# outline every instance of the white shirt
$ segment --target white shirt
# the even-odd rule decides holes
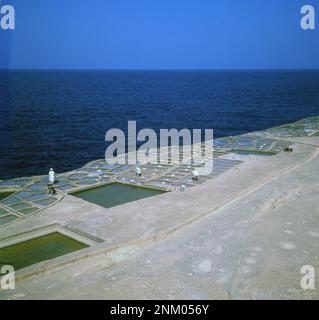
[[[50,172],[49,170],[49,177],[48,175],[49,179],[49,182],[53,184],[55,180],[55,173],[52,169]]]

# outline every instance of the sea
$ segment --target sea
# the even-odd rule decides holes
[[[0,70],[0,179],[46,174],[52,166],[56,172],[64,172],[79,168],[87,162],[104,157],[106,147],[105,134],[110,128],[118,128],[127,131],[127,121],[136,120],[138,129],[151,128],[158,132],[161,129],[214,129],[214,137],[220,137],[240,134],[264,129],[298,120],[302,118],[319,115],[319,71],[312,70],[266,71],[262,70],[246,71],[178,70],[161,71],[65,70]]]

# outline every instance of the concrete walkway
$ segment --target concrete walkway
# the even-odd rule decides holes
[[[235,299],[300,298],[319,298],[318,291],[305,291],[300,288],[300,267],[310,264],[319,270],[319,260],[318,181],[319,164],[318,153],[319,137],[311,137],[311,143],[305,138],[299,138],[293,153],[282,153],[272,157],[251,156],[241,165],[204,184],[182,192],[177,191],[108,209],[91,204],[68,195],[57,205],[2,229],[1,239],[39,227],[55,224],[78,230],[105,241],[104,242],[78,252],[29,267],[17,273],[18,281],[14,292],[0,290],[0,298],[26,298],[30,299],[45,298],[71,299],[82,298],[127,298],[209,299],[226,298]]]

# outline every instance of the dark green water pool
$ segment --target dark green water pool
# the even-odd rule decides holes
[[[276,154],[277,153],[272,152],[252,150],[232,150],[230,151],[238,154],[241,155],[250,155],[267,156],[272,156]]]
[[[0,193],[0,201],[12,194],[13,193],[9,193],[5,192],[6,193]]]
[[[0,249],[0,270],[3,265],[12,265],[17,270],[21,269],[39,262],[44,261],[88,247],[88,246],[61,234],[56,232],[9,246]]]
[[[152,189],[137,187],[132,186],[119,183],[113,183],[108,185],[89,190],[79,192],[72,194],[72,195],[80,198],[89,202],[108,208],[112,207],[140,199],[157,195],[164,193],[166,191],[161,191]]]

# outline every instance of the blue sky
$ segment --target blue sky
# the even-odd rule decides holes
[[[319,68],[319,21],[316,30],[304,31],[299,27],[301,5],[312,4],[319,10],[319,1],[315,0],[158,0],[68,0],[64,1],[50,0],[1,0],[2,4],[13,4],[16,11],[16,30],[10,31],[0,30],[0,68],[89,69],[246,69]]]

